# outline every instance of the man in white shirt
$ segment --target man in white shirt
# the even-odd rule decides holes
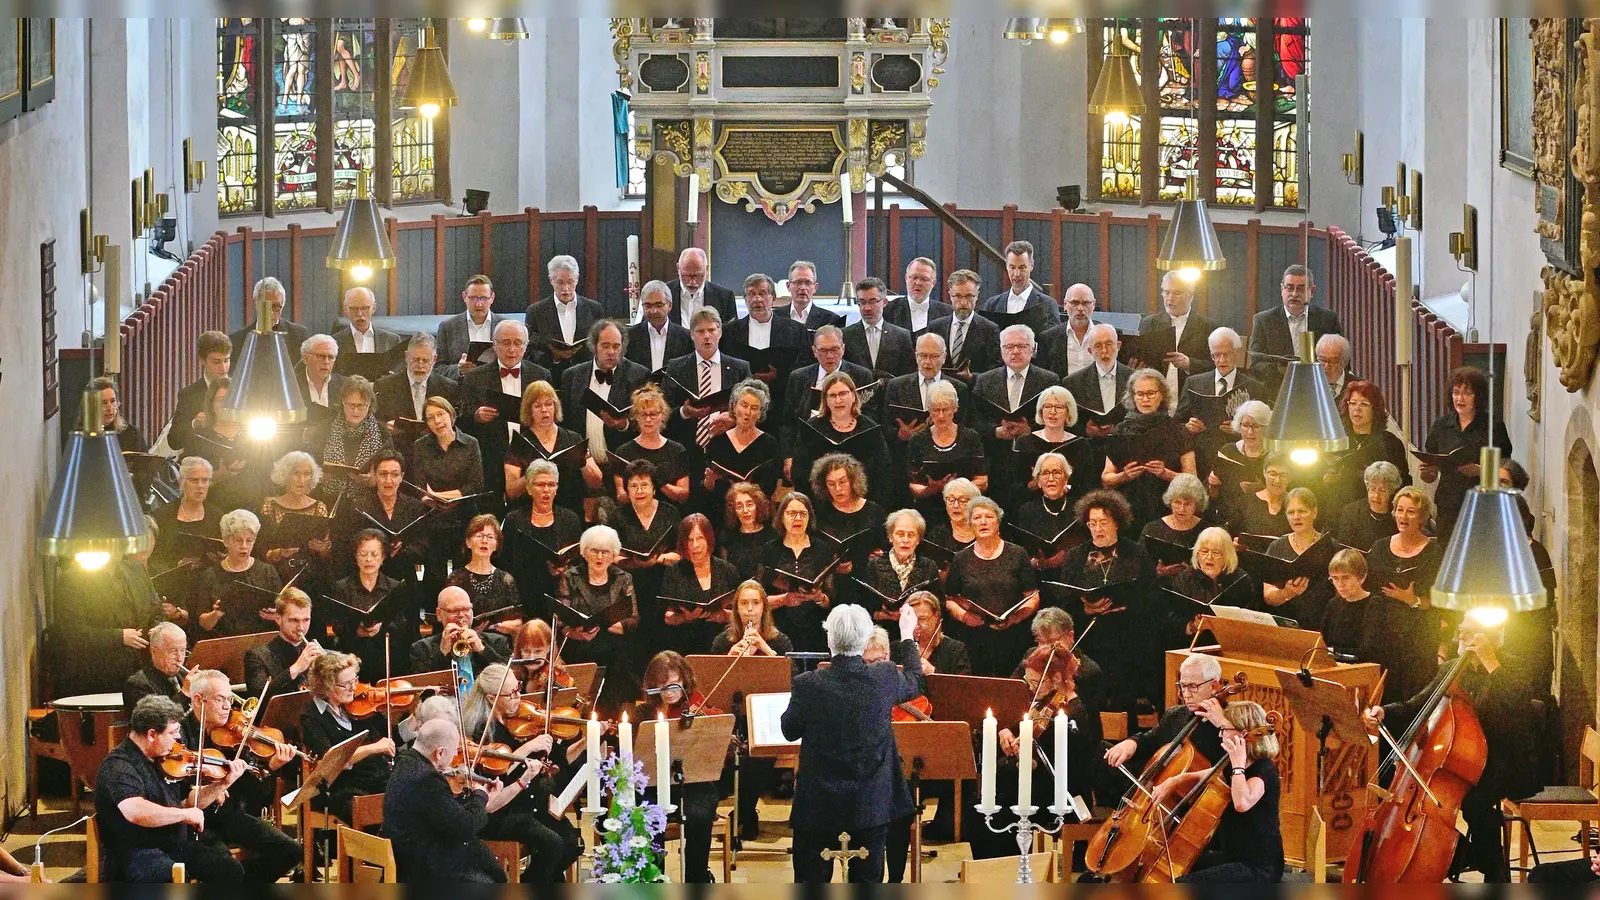
[[[319,406],[321,410],[311,410],[314,416],[331,417],[334,405],[339,402],[338,389],[345,377],[333,374],[339,351],[337,344],[331,336],[324,334],[315,334],[305,340],[301,346],[301,355],[305,373],[302,383],[304,398],[309,405]]]
[[[1162,373],[1168,385],[1171,408],[1176,407],[1184,380],[1191,375],[1210,369],[1208,344],[1209,336],[1217,325],[1193,310],[1194,286],[1175,272],[1168,271],[1161,280],[1163,312],[1146,316],[1142,319],[1137,343],[1140,348],[1135,354],[1141,358],[1129,361],[1134,368],[1148,366]]]
[[[983,310],[1020,314],[1034,307],[1041,309],[1037,323],[1042,330],[1060,323],[1060,312],[1057,304],[1034,285],[1031,275],[1034,269],[1034,249],[1031,243],[1024,241],[1013,241],[1005,248],[1006,272],[1010,290],[990,297],[984,303]]]
[[[1106,413],[1113,411],[1124,395],[1132,369],[1118,362],[1117,355],[1121,345],[1115,329],[1108,324],[1100,323],[1091,327],[1087,337],[1088,348],[1094,357],[1094,363],[1062,381],[1077,400],[1080,409],[1079,426],[1087,436],[1097,438],[1111,435],[1115,425],[1096,425],[1085,413],[1085,409]]]
[[[738,317],[737,305],[733,290],[708,280],[708,261],[704,249],[690,246],[681,252],[676,265],[678,278],[668,283],[675,309],[674,322],[686,329],[691,329],[693,314],[708,305],[717,310],[724,324],[731,323]]]
[[[856,300],[861,319],[843,329],[846,359],[873,371],[895,376],[907,374],[915,369],[913,338],[908,330],[883,321],[882,312],[886,291],[882,281],[874,277],[869,277],[856,284]]]
[[[830,311],[814,306],[812,302],[817,289],[816,264],[806,260],[796,260],[789,268],[787,284],[791,301],[787,311],[788,317],[804,326],[812,332],[825,325],[843,326],[844,318]]]
[[[641,320],[628,328],[626,357],[653,373],[662,371],[668,361],[691,351],[694,344],[688,330],[673,320],[671,291],[665,282],[653,279],[640,288]]]
[[[478,274],[469,278],[461,294],[465,310],[442,321],[436,331],[437,351],[447,370],[440,374],[453,378],[465,375],[479,364],[478,359],[467,359],[471,343],[493,344],[495,327],[502,317],[492,311],[495,295],[492,282],[486,275]]]
[[[885,321],[908,330],[915,337],[927,330],[931,322],[951,314],[952,308],[946,303],[931,299],[931,294],[937,282],[937,268],[931,259],[924,257],[917,257],[908,264],[904,276],[906,295],[892,300],[884,307],[883,317]]]
[[[1088,331],[1092,325],[1097,300],[1091,288],[1082,282],[1066,288],[1061,305],[1065,308],[1066,320],[1060,325],[1053,327],[1040,336],[1040,342],[1044,350],[1045,365],[1062,368],[1064,378],[1079,371],[1091,364],[1093,357],[1086,345]]]
[[[1208,337],[1210,358],[1214,367],[1212,372],[1195,376],[1189,383],[1190,389],[1195,389],[1197,382],[1202,392],[1216,396],[1226,396],[1236,390],[1242,390],[1252,399],[1266,399],[1259,383],[1237,368],[1238,355],[1243,346],[1243,339],[1232,329],[1224,326],[1215,328]],[[1205,422],[1192,415],[1185,416],[1185,428],[1193,435],[1198,435],[1206,430]],[[1227,436],[1234,435],[1231,422],[1225,417],[1219,425],[1219,430]]]
[[[1326,334],[1318,339],[1314,349],[1315,359],[1324,372],[1335,398],[1341,396],[1349,379],[1349,364],[1351,356],[1351,348],[1348,340],[1340,334]]]

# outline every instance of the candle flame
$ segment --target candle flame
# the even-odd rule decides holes
[[[986,709],[986,718],[993,718],[993,713],[992,708],[988,708],[990,709]]]
[[[620,721],[623,723],[628,723],[628,717],[625,711],[621,713],[621,717]]]

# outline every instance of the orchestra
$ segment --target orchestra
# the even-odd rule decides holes
[[[677,281],[644,286],[644,321],[631,327],[576,293],[576,261],[551,260],[552,296],[531,306],[526,323],[492,314],[493,284],[479,275],[464,286],[465,311],[428,332],[400,336],[373,328],[371,292],[347,295],[350,329],[300,337],[311,423],[260,443],[218,413],[238,351],[220,331],[199,336],[205,376],[182,390],[167,441],[177,452],[168,493],[149,511],[158,536],[153,552],[92,573],[63,569],[52,587],[57,620],[44,657],[57,695],[121,689],[129,736],[106,756],[94,788],[98,827],[111,878],[165,882],[175,861],[199,881],[275,881],[298,866],[304,848],[263,817],[335,746],[364,738],[309,806],[347,825],[358,797],[379,794],[402,880],[504,881],[509,874],[483,841],[516,841],[524,882],[560,883],[586,850],[577,805],[558,802],[592,750],[586,723],[716,716],[694,675],[700,657],[788,659],[788,709],[769,723],[747,715],[742,668],[727,669],[737,723],[724,780],[673,786],[688,881],[708,883],[717,804],[731,798],[736,843],[762,838],[759,801],[788,795],[796,882],[829,881],[841,830],[868,855],[849,861],[850,881],[903,880],[914,815],[891,722],[966,720],[977,749],[982,718],[932,705],[944,683],[1020,681],[1033,702],[996,732],[1002,827],[1027,776],[1042,797],[1061,768],[1101,832],[1064,864],[1103,880],[1278,882],[1287,866],[1278,814],[1293,781],[1316,780],[1315,759],[1288,759],[1287,706],[1264,711],[1218,657],[1220,620],[1309,632],[1337,664],[1380,666],[1390,695],[1352,697],[1351,708],[1374,734],[1375,781],[1428,779],[1403,758],[1442,705],[1476,714],[1482,769],[1456,803],[1469,828],[1448,871],[1508,880],[1499,801],[1536,791],[1531,701],[1543,698],[1553,616],[1485,623],[1432,607],[1429,591],[1476,464],[1421,468],[1417,486],[1379,386],[1348,372],[1349,343],[1329,343],[1330,381],[1352,450],[1311,469],[1265,443],[1288,330],[1338,335],[1337,316],[1310,303],[1309,274],[1297,265],[1283,273],[1283,305],[1257,315],[1248,340],[1192,311],[1195,294],[1171,273],[1136,339],[1094,319],[1094,293],[1075,284],[1058,303],[1031,282],[1032,245],[1007,246],[1007,288],[985,300],[975,271],[954,271],[934,301],[935,263],[920,257],[906,271],[914,296],[892,300],[877,278],[855,286],[862,319],[847,327],[810,301],[817,267],[801,260],[789,269],[796,306],[775,312],[771,278],[752,274],[742,296],[705,281],[705,254],[684,253]],[[971,812],[974,784],[923,783],[937,810],[922,837],[970,842],[974,860],[1014,855],[1016,842]],[[1426,450],[1440,454],[1489,441],[1483,373],[1464,367],[1450,380],[1454,411],[1429,429]],[[1379,880],[1392,868],[1394,811],[1374,799],[1345,876]],[[197,643],[259,635],[230,660],[244,681],[233,686],[212,657],[187,667]],[[394,369],[368,377],[334,370],[351,355],[393,352]],[[778,762],[748,751],[759,723],[794,744]],[[269,728],[261,713],[303,690],[303,711]],[[1594,877],[1588,861],[1535,873],[1549,880]],[[254,288],[282,309],[286,288],[269,277]],[[1128,722],[1127,738],[1102,740],[1103,716]]]

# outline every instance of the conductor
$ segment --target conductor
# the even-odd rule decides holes
[[[824,623],[831,660],[829,667],[794,677],[789,705],[780,721],[785,739],[801,742],[792,812],[794,882],[823,884],[831,880],[832,862],[821,853],[837,845],[841,831],[849,834],[851,846],[868,850],[867,857],[849,862],[849,880],[853,883],[879,883],[883,878],[885,838],[890,823],[912,813],[911,803],[891,725],[892,708],[923,693],[925,681],[915,638],[916,616],[911,604],[903,605],[898,621],[901,640],[890,649],[892,662],[866,663],[861,657],[875,626],[868,612],[856,605],[836,605]]]

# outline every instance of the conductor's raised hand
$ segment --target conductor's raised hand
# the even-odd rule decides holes
[[[901,640],[914,640],[917,621],[916,611],[912,604],[906,603],[901,606],[898,617],[898,623]]]

